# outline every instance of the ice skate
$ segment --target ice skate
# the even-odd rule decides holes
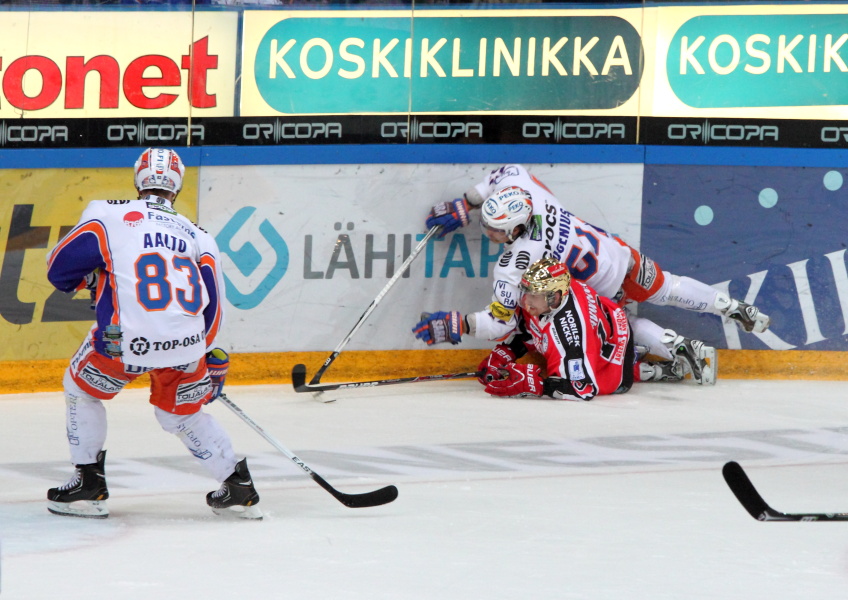
[[[715,348],[707,345],[703,341],[689,339],[679,335],[670,330],[666,330],[663,341],[675,356],[680,359],[685,370],[689,372],[694,380],[699,384],[714,385],[717,377],[717,353]]]
[[[234,471],[222,484],[218,490],[207,494],[207,503],[216,515],[250,519],[262,519],[262,512],[256,505],[259,501],[259,496],[254,487],[245,458],[237,463]]]
[[[762,333],[766,331],[770,325],[770,318],[756,307],[752,305],[730,298],[723,294],[719,294],[716,298],[715,302],[715,306],[725,318],[735,321],[740,328],[747,332]]]
[[[669,361],[655,362],[643,362],[640,364],[641,376],[641,381],[670,381],[674,382],[683,380],[685,376],[685,371],[682,359],[676,355],[673,360]]]
[[[75,465],[75,473],[69,481],[61,486],[49,489],[47,495],[49,512],[57,515],[90,518],[106,518],[109,514],[105,501],[109,496],[105,478],[105,450],[101,450],[97,455],[97,461],[91,464]]]

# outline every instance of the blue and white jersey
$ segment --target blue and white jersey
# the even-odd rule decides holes
[[[521,165],[506,165],[489,173],[474,189],[484,200],[505,187],[516,186],[528,191],[532,197],[533,211],[530,224],[525,233],[513,242],[506,245],[493,271],[494,287],[493,303],[485,310],[475,313],[476,330],[475,337],[495,340],[505,338],[516,326],[515,312],[520,296],[518,285],[526,269],[541,258],[551,257],[568,265],[573,278],[590,286],[600,295],[612,298],[617,294],[628,271],[632,254],[629,246],[605,231],[586,222],[565,210],[550,190]]]
[[[96,296],[96,322],[91,334],[96,351],[135,366],[158,368],[188,364],[199,359],[212,345],[222,323],[222,294],[224,289],[217,245],[211,236],[173,209],[170,202],[155,195],[136,200],[99,200],[90,202],[74,229],[66,235],[48,255],[48,279],[59,291],[70,292],[85,288],[85,276],[93,271],[99,272]],[[120,338],[104,339],[104,333],[120,334]]]

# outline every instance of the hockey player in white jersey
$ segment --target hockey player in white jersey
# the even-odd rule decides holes
[[[222,486],[207,495],[207,503],[216,513],[256,519],[262,516],[256,505],[259,501],[245,459],[237,460],[227,432],[202,407],[220,394],[228,367],[228,354],[213,345],[222,323],[224,289],[217,245],[210,235],[174,210],[173,204],[182,187],[185,169],[179,156],[172,149],[146,149],[135,163],[136,200],[97,200],[89,203],[76,226],[49,252],[47,278],[57,289],[70,293],[87,287],[93,292],[96,321],[70,363],[63,380],[66,403],[67,437],[75,473],[67,483],[48,491],[48,509],[54,514],[100,518],[109,516],[105,501],[109,496],[104,470],[107,421],[103,400],[109,400],[140,375],[149,372],[151,383],[150,403],[163,430],[175,435]]]
[[[599,294],[625,302],[647,302],[712,313],[734,321],[746,331],[763,332],[769,327],[769,318],[755,307],[729,297],[718,290],[691,278],[678,276],[662,270],[658,265],[620,239],[566,211],[548,188],[521,165],[506,165],[493,171],[482,181],[466,192],[462,198],[434,205],[426,221],[428,228],[440,224],[443,234],[469,224],[471,209],[481,208],[481,227],[491,242],[507,244],[494,270],[494,299],[486,310],[462,316],[457,311],[432,313],[415,326],[416,336],[430,344],[442,341],[458,343],[463,333],[484,339],[500,339],[514,328],[514,315],[518,296],[518,286],[523,268],[541,258],[552,257],[567,264],[575,280],[590,284]],[[715,350],[701,343],[689,340],[646,319],[632,319],[636,344],[648,346],[650,353],[665,358],[687,353],[691,361],[715,360]]]

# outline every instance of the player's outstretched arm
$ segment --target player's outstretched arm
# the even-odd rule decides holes
[[[443,237],[447,234],[461,227],[468,225],[470,221],[469,213],[470,209],[469,205],[464,197],[437,204],[432,208],[425,222],[428,230],[436,226],[441,226],[439,238]]]
[[[463,330],[463,319],[462,314],[457,311],[444,312],[443,311],[432,313],[422,313],[420,321],[414,326],[412,330],[416,338],[420,339],[429,345],[448,342],[455,345],[460,343]]]

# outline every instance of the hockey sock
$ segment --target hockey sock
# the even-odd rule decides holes
[[[66,428],[72,464],[91,464],[96,462],[98,453],[102,449],[105,442],[107,431],[107,421],[105,408],[99,399],[94,398],[81,390],[76,385],[67,371],[64,380],[66,411]]]
[[[237,460],[228,434],[212,416],[202,411],[191,415],[174,415],[155,407],[155,412],[157,419],[164,430],[177,436],[188,449],[217,481],[222,482],[233,473]]]
[[[672,306],[688,310],[718,314],[714,306],[718,290],[706,284],[686,276],[679,276],[666,272],[665,281],[660,291],[650,297],[647,301],[653,304]]]

